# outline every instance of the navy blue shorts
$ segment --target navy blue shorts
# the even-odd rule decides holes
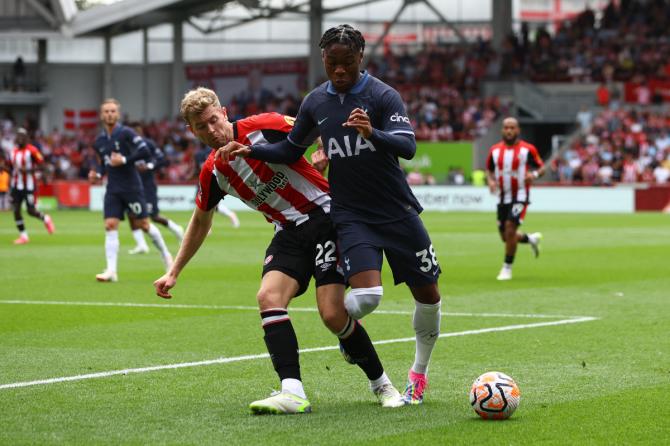
[[[155,216],[159,214],[158,200],[157,191],[157,187],[155,182],[143,182],[144,189],[144,193],[147,207],[147,213],[151,216]]]
[[[381,271],[384,253],[391,268],[395,284],[404,282],[413,287],[437,283],[441,270],[430,238],[419,216],[414,216],[403,220],[384,224],[370,224],[362,222],[347,222],[336,224],[341,262],[346,279],[359,272],[370,270]]]
[[[147,207],[143,192],[141,191],[123,192],[112,192],[106,191],[104,199],[104,218],[116,218],[123,221],[125,212],[140,220],[147,217]]]

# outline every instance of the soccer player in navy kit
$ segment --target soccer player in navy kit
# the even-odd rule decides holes
[[[140,177],[134,165],[135,161],[148,158],[149,154],[145,142],[130,128],[120,124],[120,105],[117,100],[110,98],[103,101],[100,107],[100,117],[103,124],[103,130],[94,143],[94,147],[101,161],[98,171],[93,170],[89,171],[89,181],[96,182],[105,172],[108,178],[104,200],[105,248],[107,266],[104,272],[96,275],[96,280],[103,282],[114,282],[118,281],[117,262],[119,246],[118,229],[119,221],[124,219],[124,212],[132,213],[141,229],[148,234],[157,248],[167,269],[172,265],[172,258],[158,229],[148,220],[146,203]]]
[[[351,288],[345,299],[345,306],[352,316],[359,319],[372,312],[379,304],[382,296],[381,267],[384,252],[392,270],[395,283],[407,282],[415,301],[413,324],[416,334],[416,359],[408,373],[408,384],[403,396],[408,404],[421,404],[426,387],[428,363],[439,332],[441,299],[437,285],[440,269],[433,246],[419,216],[422,208],[410,190],[397,158],[411,159],[416,151],[414,133],[404,105],[397,91],[360,69],[365,42],[360,32],[346,24],[326,30],[320,42],[323,63],[329,81],[315,88],[303,101],[293,129],[286,140],[275,144],[245,146],[233,141],[217,151],[218,155],[225,160],[232,156],[246,156],[269,162],[292,162],[301,156],[309,145],[320,135],[330,163],[329,180],[333,202],[331,215],[337,229],[339,249],[346,278]]]
[[[157,186],[155,178],[155,174],[156,170],[169,164],[163,152],[156,144],[153,140],[144,136],[142,127],[137,123],[131,126],[139,136],[143,138],[149,152],[149,158],[145,160],[141,159],[135,162],[135,166],[140,175],[147,205],[147,212],[152,222],[160,224],[164,226],[170,230],[180,243],[183,238],[184,232],[183,228],[171,220],[161,215],[158,205]],[[129,251],[129,254],[138,254],[147,253],[149,249],[144,238],[143,231],[137,224],[133,218],[129,216],[133,236],[136,242],[136,246]]]

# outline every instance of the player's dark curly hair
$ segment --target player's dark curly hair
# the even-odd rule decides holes
[[[365,47],[365,41],[361,33],[348,24],[344,24],[328,29],[323,35],[318,45],[322,50],[332,44],[339,43],[348,46],[353,52],[363,51]]]

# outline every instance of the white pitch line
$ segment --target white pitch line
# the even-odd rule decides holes
[[[248,355],[193,362],[189,362],[109,371],[79,375],[5,384],[0,385],[0,390],[59,383],[63,382],[76,381],[137,373],[143,373],[163,370],[231,363],[266,358],[270,356],[266,353],[253,355]],[[454,337],[531,328],[562,325],[592,321],[599,318],[586,316],[578,318],[528,324],[522,324],[446,333],[439,335],[440,338]],[[415,337],[382,340],[374,342],[375,345],[410,342],[415,341]],[[339,346],[324,346],[313,348],[301,349],[299,353],[306,353],[326,351],[339,349]]]
[[[18,305],[22,304],[39,305],[89,306],[114,307],[149,308],[186,309],[240,310],[243,311],[258,311],[258,307],[254,306],[249,306],[185,304],[153,303],[112,302],[57,301],[19,300],[0,300],[0,304],[13,304]],[[561,318],[579,318],[583,316],[558,315],[546,314],[521,314],[499,313],[479,313],[457,312],[442,312],[441,316],[460,317],[479,317],[522,318],[550,319]],[[373,314],[400,315],[411,315],[415,312],[408,310],[380,310],[375,310]],[[290,307],[288,312],[315,312],[318,310],[313,307]]]

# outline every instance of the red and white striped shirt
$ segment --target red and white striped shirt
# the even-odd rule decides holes
[[[43,157],[37,148],[31,144],[27,144],[23,148],[19,147],[14,148],[11,155],[11,164],[12,168],[11,185],[12,189],[20,190],[35,191],[37,184],[35,173],[35,168],[44,161]]]
[[[515,145],[509,146],[503,141],[498,142],[490,148],[487,160],[487,169],[494,174],[498,182],[498,187],[500,191],[500,202],[505,204],[514,202],[529,203],[529,194],[530,184],[526,182],[525,178],[528,171],[538,169],[543,166],[543,162],[535,146],[520,139]]]
[[[199,180],[199,189],[196,199],[196,204],[202,211],[210,211],[227,194],[238,197],[249,207],[262,213],[268,221],[274,223],[279,230],[285,226],[299,225],[309,219],[309,212],[319,207],[326,213],[330,213],[330,202],[329,187],[326,180],[304,157],[292,164],[280,164],[268,163],[250,158],[238,157],[228,162],[214,159],[216,151],[212,151],[203,166]],[[244,145],[271,143],[286,138],[293,125],[293,118],[275,113],[265,113],[240,120],[233,123],[234,139]]]

